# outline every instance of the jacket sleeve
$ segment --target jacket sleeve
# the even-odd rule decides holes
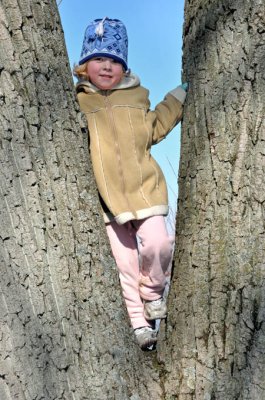
[[[153,139],[152,143],[154,144],[158,143],[165,138],[168,133],[181,121],[183,113],[183,105],[186,96],[186,92],[180,86],[175,89],[169,92],[165,97],[163,101],[156,106],[154,111],[150,111],[150,113],[153,113],[154,120],[153,125]]]

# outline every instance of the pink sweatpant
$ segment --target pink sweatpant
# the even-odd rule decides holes
[[[133,220],[123,225],[119,225],[114,221],[106,225],[107,233],[110,241],[111,247],[119,272],[120,281],[128,312],[132,325],[134,329],[144,326],[150,326],[150,323],[144,318],[143,311],[143,304],[142,299],[149,300],[155,300],[161,297],[164,291],[166,283],[166,279],[170,272],[174,238],[168,235],[165,223],[164,216],[154,216],[141,220]]]

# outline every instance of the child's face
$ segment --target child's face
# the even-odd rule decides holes
[[[87,68],[86,72],[89,77],[90,81],[101,90],[107,90],[111,89],[119,83],[123,77],[124,74],[122,65],[116,61],[110,58],[106,57],[96,57],[87,62]]]

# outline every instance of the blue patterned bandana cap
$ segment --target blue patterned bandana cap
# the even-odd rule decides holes
[[[127,64],[128,42],[127,32],[123,23],[117,19],[110,19],[106,17],[103,19],[97,19],[91,22],[86,29],[79,63],[80,65],[95,57],[109,57],[121,63],[126,71],[128,68]]]

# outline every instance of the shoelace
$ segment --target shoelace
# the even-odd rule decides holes
[[[148,332],[152,332],[153,330],[152,328],[147,326],[147,327],[136,328],[134,331],[136,335],[138,335],[142,333]]]

